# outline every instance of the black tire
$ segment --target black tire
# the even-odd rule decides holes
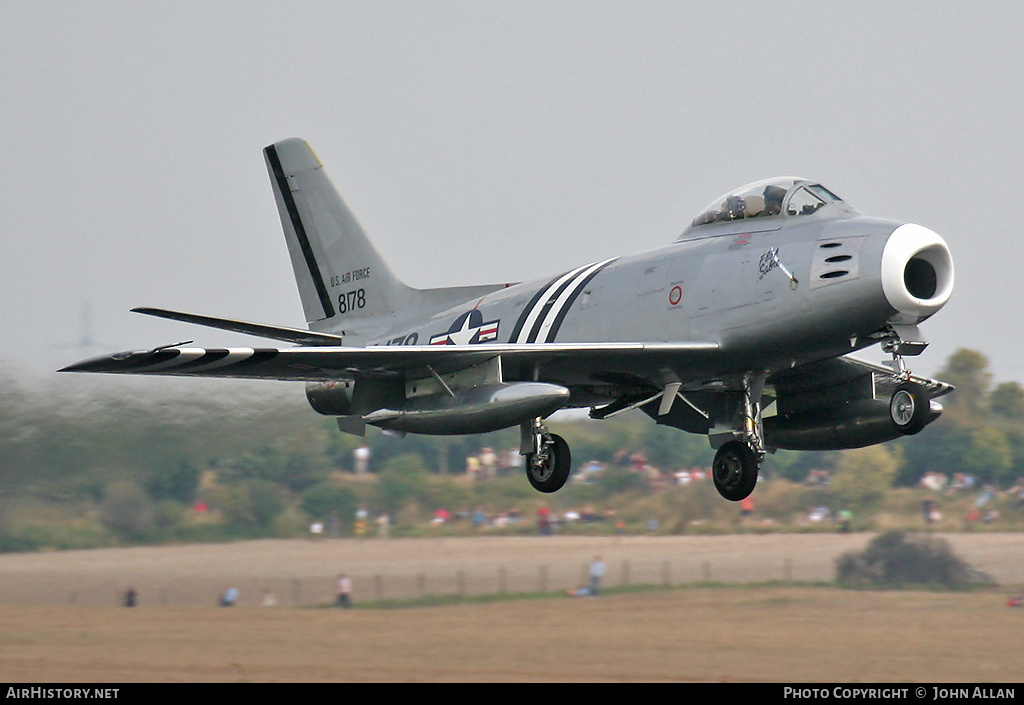
[[[716,489],[723,498],[732,501],[739,501],[750,495],[756,485],[759,469],[759,463],[756,453],[745,443],[738,441],[730,441],[721,446],[717,452],[712,467],[712,475]]]
[[[930,401],[922,388],[916,384],[904,382],[895,389],[890,400],[890,417],[897,430],[906,435],[913,435],[922,430],[928,424]]]
[[[546,461],[539,466],[534,464],[533,459],[534,454],[527,454],[526,459],[526,471],[527,477],[532,487],[540,492],[549,493],[555,492],[563,487],[570,474],[571,466],[571,456],[569,446],[563,438],[555,434],[550,434],[552,444],[549,449]]]

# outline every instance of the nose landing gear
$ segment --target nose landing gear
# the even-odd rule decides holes
[[[890,415],[893,422],[900,432],[907,435],[913,435],[922,430],[929,421],[929,399],[924,390],[918,385],[908,382],[904,382],[897,386],[890,399]]]
[[[904,354],[917,355],[928,344],[921,342],[903,342],[899,331],[895,331],[894,338],[883,343],[883,350],[892,355],[893,380],[899,383],[894,390],[890,399],[890,416],[893,423],[900,432],[907,435],[916,434],[927,425],[930,419],[930,397],[922,386],[910,381],[911,376],[903,358]],[[909,338],[919,338],[919,335],[910,335]]]

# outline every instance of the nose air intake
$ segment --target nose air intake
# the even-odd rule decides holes
[[[938,234],[920,225],[904,224],[895,229],[889,238],[883,251],[881,269],[883,291],[889,303],[897,312],[892,323],[916,324],[940,310],[948,300],[952,292],[954,280],[954,269],[951,255],[946,244]]]

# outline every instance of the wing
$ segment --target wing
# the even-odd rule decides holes
[[[86,360],[66,367],[60,371],[80,372],[312,381],[360,378],[414,378],[434,373],[443,374],[480,364],[499,356],[508,378],[520,378],[531,370],[550,369],[558,370],[555,376],[594,380],[633,375],[639,370],[652,370],[668,365],[696,370],[708,368],[720,348],[717,342],[686,342],[682,343],[590,343],[437,345],[431,346],[375,346],[363,348],[318,346],[286,348],[192,348],[172,346],[143,351],[116,353]]]

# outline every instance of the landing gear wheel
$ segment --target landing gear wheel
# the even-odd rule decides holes
[[[526,456],[526,473],[531,486],[540,492],[551,493],[560,489],[568,479],[571,467],[571,458],[568,444],[563,438],[555,434],[550,434],[550,443],[544,443],[544,450],[540,453],[531,453]]]
[[[750,495],[756,485],[759,469],[759,462],[756,452],[748,445],[740,441],[730,441],[721,446],[717,452],[712,467],[712,474],[715,486],[720,495],[729,501],[739,501]]]
[[[927,423],[929,408],[929,400],[923,389],[918,385],[908,382],[904,382],[897,387],[890,400],[890,416],[897,429],[903,434],[912,435],[922,430]]]

